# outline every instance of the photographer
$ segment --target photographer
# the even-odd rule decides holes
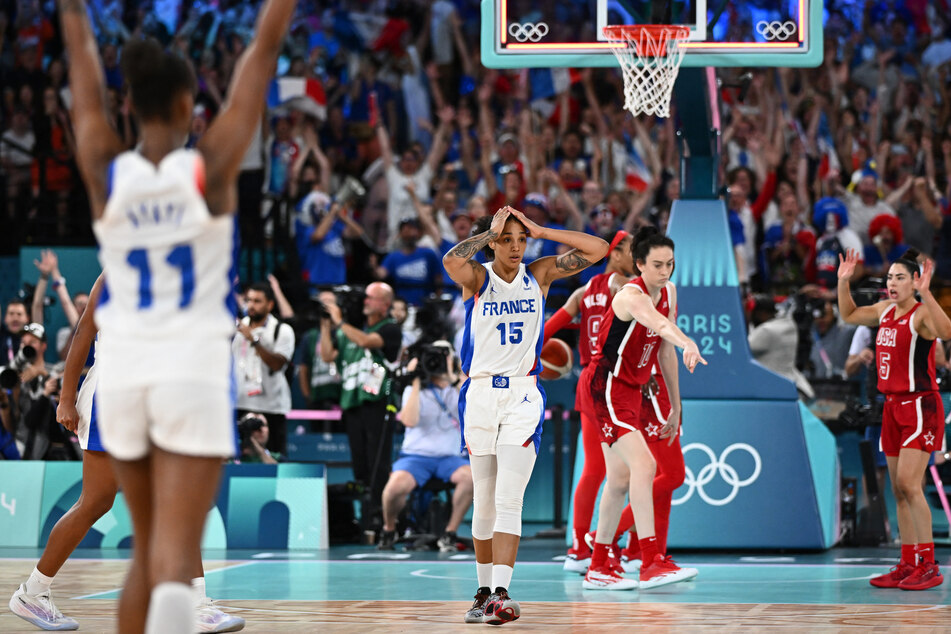
[[[798,327],[790,315],[777,316],[776,306],[772,296],[757,296],[750,317],[751,329],[748,336],[750,351],[754,359],[770,370],[785,377],[794,383],[801,395],[809,399],[814,398],[814,391],[805,376],[797,369],[795,364],[799,338]]]
[[[251,412],[241,418],[238,424],[241,446],[240,462],[247,463],[277,464],[279,456],[271,453],[266,447],[269,436],[269,429],[268,422],[264,415]]]
[[[271,314],[275,304],[275,294],[268,284],[259,283],[249,287],[246,294],[247,316],[239,322],[232,346],[238,382],[237,414],[239,418],[249,412],[263,413],[268,421],[271,433],[268,443],[268,450],[282,454],[286,453],[286,415],[291,407],[290,387],[284,372],[295,351],[295,336],[292,326],[282,322]]]
[[[0,371],[0,386],[6,393],[4,400],[7,408],[0,406],[4,426],[14,435],[18,452],[24,460],[75,459],[67,433],[56,422],[55,413],[60,387],[60,377],[51,371],[42,359],[48,345],[45,330],[40,324],[30,323],[25,326],[20,334],[20,347],[12,362]]]
[[[379,546],[380,550],[392,550],[395,541],[397,518],[412,491],[433,479],[454,483],[452,514],[443,535],[438,542],[440,550],[455,550],[457,528],[472,503],[473,488],[472,477],[467,456],[460,454],[461,432],[458,419],[459,377],[454,371],[455,359],[451,345],[446,341],[438,341],[433,344],[422,346],[418,355],[413,357],[405,368],[413,380],[403,393],[399,420],[407,428],[399,458],[394,464],[382,495],[384,524]]]
[[[344,322],[341,308],[336,304],[325,304],[326,314],[320,322],[320,356],[326,362],[335,361],[342,381],[341,396],[342,421],[348,434],[354,479],[371,487],[371,504],[374,508],[380,503],[385,475],[390,472],[393,428],[385,422],[391,395],[391,372],[398,357],[401,345],[401,330],[388,315],[393,299],[393,289],[385,283],[377,282],[367,286],[363,307],[366,326],[362,328]],[[364,517],[373,518],[372,509]]]

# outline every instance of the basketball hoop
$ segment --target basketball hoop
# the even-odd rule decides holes
[[[625,108],[635,115],[642,113],[665,117],[670,117],[670,100],[673,86],[686,48],[680,45],[689,37],[689,27],[676,25],[615,25],[604,27],[603,32],[608,41],[620,45],[611,48],[622,68],[625,88]]]

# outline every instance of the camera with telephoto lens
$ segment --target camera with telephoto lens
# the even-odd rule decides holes
[[[442,375],[447,374],[448,364],[447,360],[451,353],[451,349],[445,346],[428,344],[423,346],[419,352],[417,370],[422,379],[428,379],[435,375]]]
[[[19,383],[19,374],[29,365],[34,362],[37,356],[37,352],[35,348],[28,345],[23,345],[19,350],[14,358],[8,366],[0,369],[0,388],[7,389],[11,389]]]

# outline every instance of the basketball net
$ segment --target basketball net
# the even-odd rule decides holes
[[[609,41],[621,45],[611,47],[622,68],[624,82],[625,108],[635,115],[642,113],[668,118],[670,114],[670,101],[673,87],[686,49],[681,44],[689,35],[689,28],[685,26],[669,25],[604,26],[603,32]]]

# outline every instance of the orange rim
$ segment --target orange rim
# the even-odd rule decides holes
[[[689,28],[682,25],[611,25],[603,28],[603,33],[610,41],[622,43],[629,47],[636,47],[638,55],[645,56],[655,56],[644,49],[648,43],[658,42],[666,37],[670,40],[685,40],[689,35]],[[662,56],[666,56],[666,47],[664,47]],[[647,37],[641,37],[642,32]]]

